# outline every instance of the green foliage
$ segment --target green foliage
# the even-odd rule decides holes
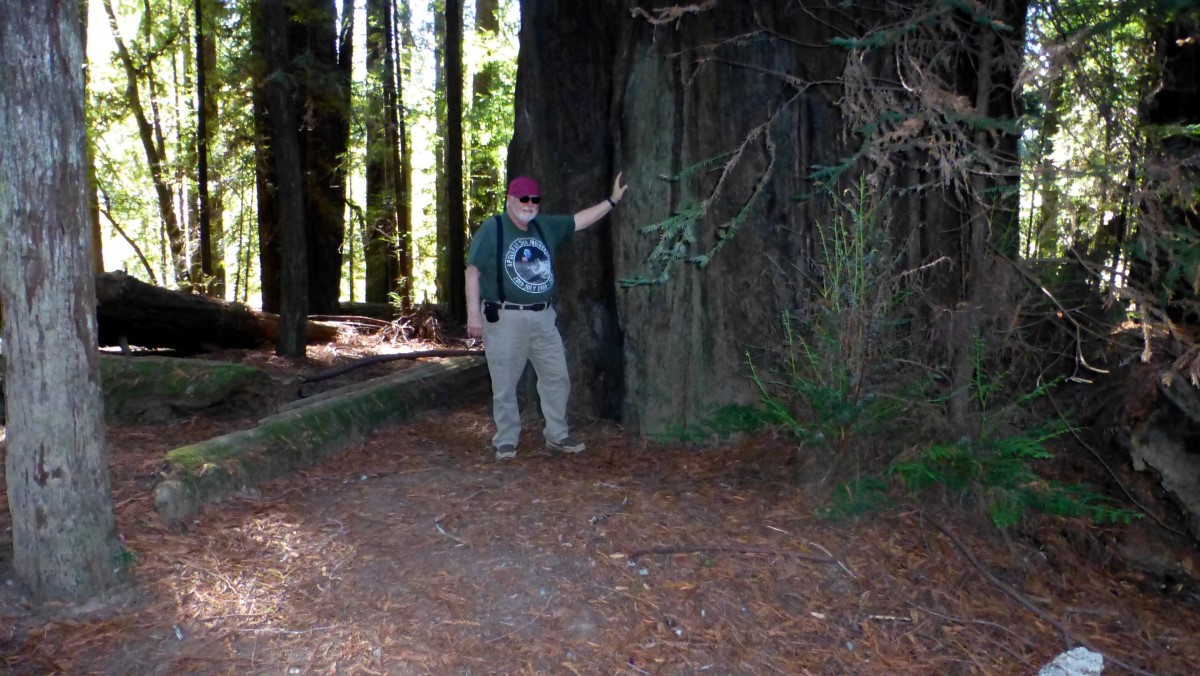
[[[910,493],[922,493],[938,485],[975,497],[986,510],[995,526],[1001,530],[1017,525],[1026,513],[1034,511],[1069,517],[1087,517],[1098,523],[1127,523],[1142,516],[1134,511],[1121,508],[1110,500],[1081,485],[1065,485],[1043,480],[1034,470],[1034,462],[1053,458],[1045,443],[1068,430],[1064,423],[1003,437],[959,440],[953,443],[935,443],[916,458],[894,464],[887,473],[898,476]]]
[[[693,444],[726,439],[736,433],[757,434],[769,428],[788,422],[772,410],[751,406],[735,405],[728,405],[718,409],[707,419],[698,425],[690,427],[679,425],[670,425],[655,438],[663,442],[675,442]]]
[[[515,90],[518,52],[516,2],[501,2],[499,9],[500,16],[496,17],[499,30],[495,32],[478,28],[481,19],[476,18],[477,30],[471,33],[465,48],[464,64],[467,71],[474,74],[471,84],[472,92],[463,120],[467,146],[465,161],[467,212],[471,225],[475,225],[488,215],[502,211],[504,204],[504,168],[507,162],[507,150],[512,134],[515,113],[509,93]]]
[[[139,554],[135,551],[127,548],[123,548],[115,555],[114,565],[119,568],[126,569],[139,562],[140,558]]]
[[[961,437],[952,442],[935,441],[914,456],[893,462],[884,474],[897,478],[909,494],[916,495],[941,487],[972,499],[985,510],[996,527],[1003,530],[1017,525],[1024,515],[1032,511],[1070,517],[1088,517],[1098,523],[1128,522],[1141,515],[1123,508],[1083,486],[1070,486],[1046,481],[1035,471],[1036,463],[1053,458],[1046,444],[1070,431],[1069,424],[1060,420],[1019,432],[1001,431],[1004,411],[1025,410],[1028,404],[1048,391],[1052,383],[1040,384],[1031,391],[1007,401],[1003,396],[1002,378],[992,378],[985,372],[982,356],[985,352],[983,342],[976,337],[974,345],[974,373],[970,384],[972,396],[983,413],[984,422],[977,438]],[[860,482],[839,486],[832,501],[821,513],[831,516],[887,506],[886,500],[862,498],[863,489]],[[880,491],[885,490],[877,484],[870,484]]]
[[[705,215],[706,207],[702,204],[690,204],[671,214],[665,220],[642,227],[641,232],[646,235],[657,235],[657,242],[647,258],[647,264],[657,273],[652,277],[643,277],[624,279],[620,282],[622,287],[627,288],[646,285],[661,284],[667,281],[669,267],[675,262],[687,259],[696,240],[696,227],[701,218]]]
[[[678,182],[697,176],[700,172],[723,160],[714,184],[703,199],[686,202],[678,211],[671,213],[665,220],[643,227],[643,234],[658,234],[658,242],[647,257],[647,263],[652,271],[651,275],[619,280],[623,288],[665,283],[669,277],[668,270],[678,262],[685,261],[700,269],[706,268],[716,254],[732,239],[750,216],[754,207],[766,193],[767,184],[774,173],[776,149],[774,141],[770,138],[771,128],[780,111],[795,101],[796,96],[768,118],[766,122],[749,130],[738,148],[691,165],[674,176],[659,176],[663,181]],[[746,151],[762,143],[766,166],[754,169],[754,184],[747,198],[728,219],[713,226],[713,242],[703,253],[695,253],[695,247],[700,240],[697,234],[699,224],[714,212],[713,204],[723,204],[723,190],[727,180],[751,154]]]
[[[893,503],[888,494],[888,484],[883,478],[876,476],[867,476],[837,485],[828,503],[817,510],[819,516],[832,520],[851,518],[879,512],[890,507]]]
[[[780,366],[768,374],[760,374],[750,354],[746,355],[752,378],[768,411],[786,424],[801,445],[828,445],[840,452],[846,450],[856,439],[881,432],[904,411],[903,383],[884,374],[896,349],[895,330],[899,324],[893,317],[903,297],[899,290],[900,274],[890,253],[888,238],[878,221],[879,204],[871,199],[866,184],[861,182],[848,196],[831,224],[817,228],[821,266],[805,316],[784,312]]]

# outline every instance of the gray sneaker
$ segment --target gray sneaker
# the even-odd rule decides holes
[[[553,451],[558,451],[566,453],[578,453],[583,452],[586,448],[585,444],[568,435],[557,442],[553,441],[547,440],[546,444],[547,448]]]
[[[495,460],[506,460],[515,458],[517,454],[515,446],[510,444],[504,444],[494,448]]]

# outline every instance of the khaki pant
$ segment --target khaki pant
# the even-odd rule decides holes
[[[570,384],[563,343],[556,326],[556,312],[552,307],[541,311],[519,310],[499,310],[499,322],[483,324],[483,341],[492,384],[493,400],[493,417],[497,429],[492,439],[493,446],[518,445],[521,423],[517,397],[517,387],[527,362],[532,363],[537,377],[537,389],[545,423],[544,436],[549,441],[560,441],[568,436],[566,413]]]

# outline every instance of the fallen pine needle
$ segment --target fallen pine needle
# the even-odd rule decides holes
[[[777,556],[789,556],[812,562],[832,564],[838,563],[834,558],[798,552],[793,552],[751,547],[713,546],[691,546],[687,547],[670,547],[650,548],[628,552],[627,556],[631,559],[649,555],[666,555],[684,553],[724,553],[747,554],[759,554]]]
[[[1069,643],[1073,642],[1090,650],[1103,655],[1117,665],[1133,673],[1148,676],[1150,672],[1134,667],[1098,650],[1088,641],[1078,636],[1063,623],[1034,604],[1014,588],[997,578],[977,560],[974,554],[958,536],[935,520],[923,514],[923,518],[945,534],[973,565],[991,584],[1032,613],[1058,630]]]
[[[557,594],[552,594],[546,603],[530,621],[506,634],[484,641],[485,645],[507,638],[527,628],[536,622],[542,615],[549,606]]]
[[[465,546],[469,546],[469,543],[457,536],[446,531],[439,523],[435,521],[435,525],[439,533],[451,540]]]

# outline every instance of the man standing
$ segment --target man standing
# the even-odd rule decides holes
[[[591,226],[615,208],[627,189],[618,173],[608,198],[571,216],[539,216],[540,190],[535,180],[524,176],[513,179],[508,188],[505,213],[492,217],[480,225],[472,241],[466,270],[467,336],[483,339],[492,384],[495,433],[491,441],[497,460],[515,458],[521,420],[515,391],[527,362],[533,363],[545,426],[544,435],[548,449],[570,453],[583,452],[585,445],[571,437],[565,418],[570,385],[563,343],[555,323],[557,315],[553,307],[557,290],[552,261],[554,252],[576,232]]]

